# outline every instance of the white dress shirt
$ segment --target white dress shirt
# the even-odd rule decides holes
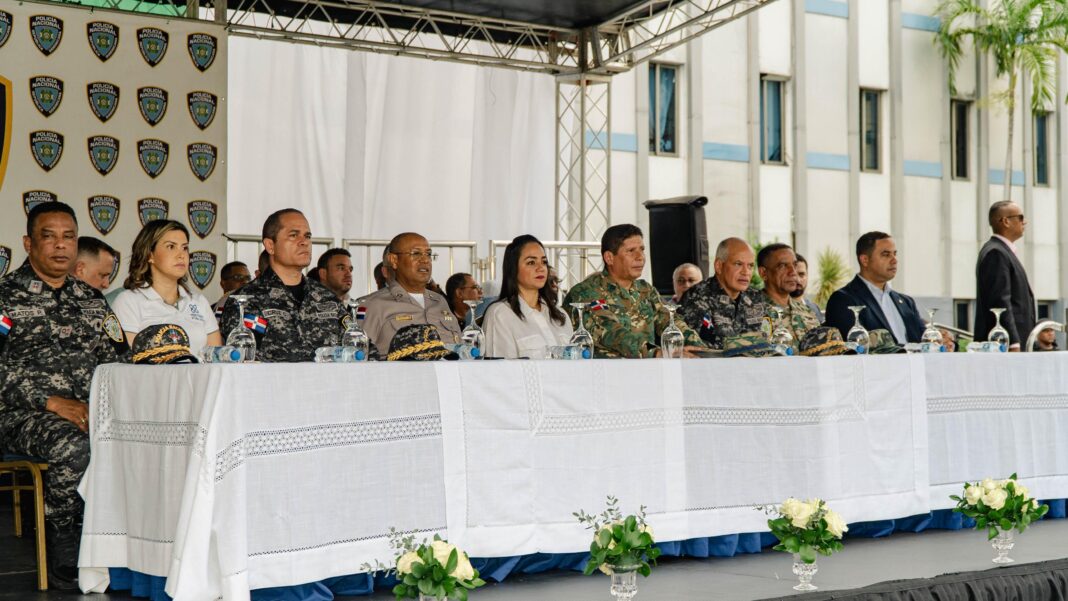
[[[162,324],[174,324],[182,327],[190,338],[190,350],[194,356],[207,344],[207,335],[220,330],[211,305],[203,295],[197,292],[189,292],[179,285],[179,298],[177,308],[165,302],[159,294],[150,285],[136,290],[123,290],[116,298],[112,307],[124,331],[136,334],[148,326]]]
[[[894,300],[890,293],[891,289],[890,282],[886,282],[882,290],[861,276],[859,277],[867,286],[879,305],[898,344],[905,344],[908,342],[907,335],[907,329]]]
[[[506,301],[495,302],[486,310],[483,326],[486,337],[486,356],[513,359],[523,357],[534,359],[548,358],[547,346],[568,344],[573,332],[570,321],[565,311],[563,324],[558,324],[551,320],[547,308],[535,310],[520,298],[519,304],[524,320],[519,318]]]

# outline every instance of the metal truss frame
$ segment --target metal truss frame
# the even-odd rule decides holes
[[[609,77],[598,75],[579,75],[570,77],[558,77],[556,84],[556,101],[555,230],[557,239],[575,241],[598,240],[603,232],[611,223],[611,86]]]

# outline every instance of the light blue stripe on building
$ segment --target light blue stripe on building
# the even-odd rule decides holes
[[[849,155],[813,152],[807,152],[806,158],[808,168],[831,170],[850,171]]]
[[[749,147],[744,145],[704,142],[702,148],[703,158],[707,160],[715,160],[741,162],[749,162]]]
[[[1004,185],[1004,168],[991,168],[989,171],[989,183],[993,185]],[[1012,173],[1012,185],[1017,186],[1024,186],[1024,172],[1021,170],[1014,170]]]
[[[924,161],[905,160],[903,167],[905,176],[925,177],[938,179],[942,178],[943,172],[942,164],[938,162]]]
[[[835,17],[848,18],[849,14],[848,3],[840,0],[806,0],[805,9],[807,13],[817,14]]]
[[[914,13],[903,12],[901,16],[902,28],[936,32],[940,29],[940,19],[937,17]]]
[[[637,152],[637,139],[635,134],[613,132],[611,135],[611,147],[613,151],[628,152]],[[600,150],[605,148],[607,139],[603,132],[596,135],[590,131],[586,131],[585,142],[587,148]]]

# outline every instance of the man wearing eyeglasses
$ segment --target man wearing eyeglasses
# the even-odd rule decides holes
[[[361,302],[366,309],[364,330],[376,347],[386,350],[396,332],[406,326],[416,324],[429,324],[435,326],[443,343],[459,343],[462,328],[444,296],[428,289],[427,285],[431,281],[433,261],[436,257],[425,237],[415,233],[403,233],[393,238],[387,246],[385,260],[391,271],[392,277],[386,287],[364,297]]]
[[[1004,313],[1000,317],[1000,323],[1008,331],[1010,340],[1009,351],[1019,351],[1036,324],[1037,312],[1034,296],[1023,265],[1019,258],[1016,243],[1023,236],[1027,223],[1021,208],[1014,202],[1005,200],[992,203],[987,218],[994,235],[983,246],[978,256],[976,269],[977,285],[976,290],[975,341],[985,341],[995,321],[991,308],[1005,308]]]
[[[239,261],[234,261],[222,266],[220,273],[220,284],[223,290],[223,296],[214,304],[213,308],[217,319],[221,319],[223,310],[230,293],[247,283],[252,279],[247,265]]]

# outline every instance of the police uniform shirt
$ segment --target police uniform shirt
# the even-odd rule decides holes
[[[430,324],[436,327],[444,344],[456,344],[461,342],[461,327],[444,297],[428,289],[423,292],[423,307],[395,280],[391,280],[387,287],[361,298],[358,302],[366,308],[366,316],[363,328],[378,349],[388,349],[391,341],[396,332],[406,326],[416,324]]]
[[[93,372],[98,364],[116,362],[128,350],[119,321],[100,292],[73,277],[67,277],[60,288],[54,289],[41,281],[28,262],[0,282],[0,407],[43,410],[50,395],[88,401]]]
[[[714,349],[722,349],[727,338],[752,333],[768,333],[767,308],[763,293],[749,289],[740,292],[735,299],[731,299],[714,275],[690,288],[683,294],[678,314],[689,326],[699,332],[701,339]]]
[[[166,303],[154,288],[147,286],[134,290],[124,290],[114,301],[113,308],[124,331],[135,334],[151,325],[172,324],[182,327],[187,332],[191,352],[197,356],[206,344],[208,335],[219,331],[219,326],[211,306],[203,295],[197,292],[189,292],[179,284],[179,299],[176,307]]]

